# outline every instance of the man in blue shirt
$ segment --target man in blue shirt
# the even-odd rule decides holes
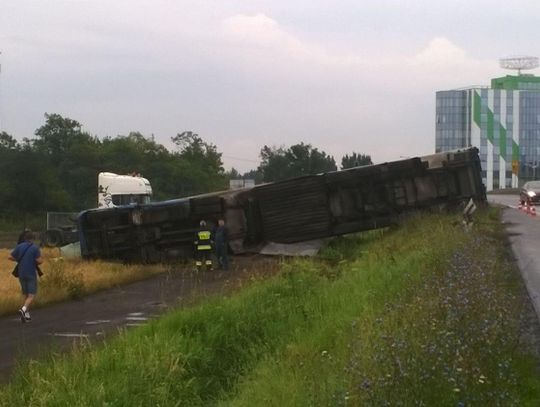
[[[24,304],[19,311],[23,323],[31,320],[29,308],[34,299],[37,292],[37,271],[36,266],[43,262],[39,247],[33,243],[35,236],[29,229],[24,234],[24,241],[16,246],[9,257],[9,259],[18,263],[19,281],[20,281],[22,293],[25,298]]]

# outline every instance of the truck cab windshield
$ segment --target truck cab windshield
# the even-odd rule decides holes
[[[120,194],[116,195],[112,195],[112,201],[115,206],[127,205],[134,204],[145,204],[150,203],[150,196],[146,194]]]

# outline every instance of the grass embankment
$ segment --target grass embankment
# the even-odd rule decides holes
[[[472,233],[465,233],[455,217],[432,215],[412,219],[397,230],[377,232],[341,239],[316,259],[298,261],[285,265],[282,275],[254,284],[230,298],[215,298],[195,307],[170,313],[162,318],[95,347],[83,344],[68,355],[53,356],[48,360],[33,362],[19,370],[10,384],[0,390],[0,402],[9,405],[250,405],[443,405],[538,405],[539,395],[537,360],[522,341],[525,316],[531,311],[519,277],[508,261],[496,213],[484,214]]]
[[[40,280],[35,306],[39,306],[68,299],[76,299],[93,292],[129,282],[139,280],[166,270],[166,266],[162,265],[145,266],[137,265],[124,265],[117,263],[98,261],[69,260],[60,258],[58,249],[42,249],[42,255],[44,262],[41,268],[45,275]],[[19,280],[10,275],[16,263],[7,260],[11,251],[6,249],[0,249],[0,315],[16,312],[21,305],[21,298]]]

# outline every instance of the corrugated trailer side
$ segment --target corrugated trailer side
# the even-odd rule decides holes
[[[301,177],[239,190],[219,192],[157,203],[84,211],[79,218],[79,229],[83,258],[115,258],[127,261],[160,261],[175,257],[186,257],[192,254],[192,240],[200,220],[204,219],[212,224],[222,217],[226,219],[230,233],[230,247],[235,253],[256,252],[267,243],[293,243],[383,227],[395,223],[403,212],[441,205],[455,206],[472,198],[478,202],[485,201],[485,190],[482,184],[478,150],[473,148],[455,152],[444,153],[316,175]]]

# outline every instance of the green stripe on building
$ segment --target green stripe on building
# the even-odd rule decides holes
[[[495,146],[494,132],[495,126],[498,126],[499,132],[499,138],[498,142],[499,150],[499,155],[505,160],[507,160],[507,130],[500,122],[495,120],[493,112],[486,105],[487,118],[486,135],[489,142]],[[482,128],[481,116],[482,108],[482,99],[480,95],[477,91],[474,91],[473,98],[473,119],[476,125]],[[519,145],[512,139],[512,161],[519,161]]]
[[[481,128],[481,98],[478,92],[474,91],[473,109],[474,113],[473,119],[476,124]]]
[[[494,146],[494,115],[492,111],[488,108],[487,111],[487,138]]]
[[[506,139],[507,133],[505,128],[499,122],[499,148],[500,154],[503,158],[503,159],[507,160],[507,153],[506,149],[507,143]]]
[[[512,160],[515,161],[519,161],[519,157],[520,153],[519,148],[519,146],[513,139],[512,144]]]

